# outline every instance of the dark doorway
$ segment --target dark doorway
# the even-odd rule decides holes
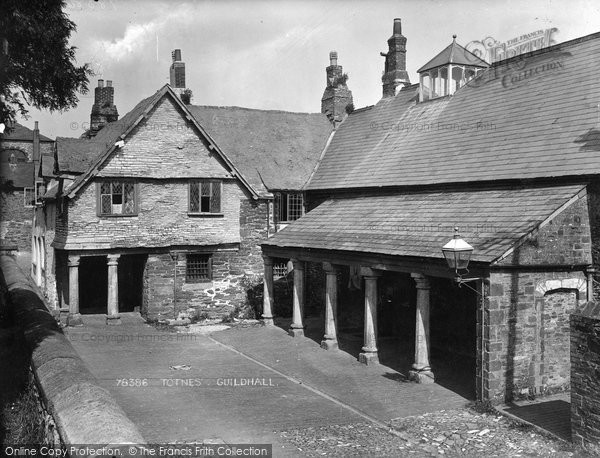
[[[476,375],[478,294],[464,284],[461,288],[451,279],[439,278],[431,278],[430,302],[430,312],[431,364],[434,371],[437,383],[471,400],[476,398]]]
[[[144,271],[147,258],[146,254],[137,254],[135,255],[122,255],[119,260],[118,272],[119,292],[119,312],[127,312],[140,311],[143,303],[143,283]]]
[[[79,271],[79,306],[81,314],[107,314],[108,277],[107,279],[108,272],[106,256],[83,256],[80,258]]]

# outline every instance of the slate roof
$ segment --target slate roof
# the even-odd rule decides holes
[[[17,141],[33,141],[33,130],[30,129],[16,122],[11,126],[13,130],[8,134],[5,132],[2,136],[2,140]],[[41,142],[53,142],[53,140],[45,136],[40,133],[39,138]]]
[[[461,65],[467,65],[484,68],[490,65],[457,43],[454,39],[453,42],[437,55],[417,71],[418,73],[438,67],[451,63]]]
[[[332,131],[332,125],[324,114],[316,113],[299,113],[269,110],[261,110],[236,107],[192,106],[187,107],[195,118],[205,129],[246,178],[254,188],[263,192],[270,190],[299,190],[304,186],[313,170]]]
[[[473,191],[422,192],[329,199],[264,242],[262,246],[313,249],[340,250],[402,256],[433,258],[443,258],[441,247],[452,238],[455,226],[459,226],[460,234],[475,248],[471,260],[489,263],[501,256],[521,238],[536,228],[554,212],[586,188],[582,185],[513,189],[496,189]]]
[[[508,179],[529,179],[600,174],[600,126],[598,104],[600,97],[600,32],[495,64],[451,96],[418,103],[418,85],[409,86],[394,97],[384,98],[372,108],[353,112],[339,127],[306,189],[310,190],[373,187],[423,185],[488,181]]]

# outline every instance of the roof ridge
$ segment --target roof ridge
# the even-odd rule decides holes
[[[323,113],[315,112],[304,112],[292,111],[269,109],[265,109],[244,107],[232,105],[233,106],[224,106],[202,105],[188,105],[188,107],[195,108],[200,108],[223,109],[232,109],[249,111],[270,112],[275,113],[279,113],[309,115],[323,115]]]

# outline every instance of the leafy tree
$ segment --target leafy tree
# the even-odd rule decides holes
[[[62,111],[76,106],[78,101],[77,92],[85,94],[88,90],[88,78],[93,74],[87,63],[80,67],[75,64],[75,47],[69,46],[68,41],[76,26],[64,11],[66,4],[63,0],[0,0],[0,122],[6,124],[9,129],[17,114],[26,118],[28,113],[27,106],[54,111]]]
[[[191,89],[185,89],[181,94],[181,99],[185,105],[190,105],[191,103],[191,99],[193,98],[193,94]]]

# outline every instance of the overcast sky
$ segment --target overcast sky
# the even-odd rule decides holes
[[[67,0],[67,12],[78,28],[70,43],[77,47],[77,63],[89,62],[97,75],[90,81],[91,93],[81,96],[78,108],[61,113],[30,111],[31,117],[20,122],[32,128],[35,120],[39,121],[41,133],[50,136],[79,136],[88,125],[96,79],[114,80],[116,106],[122,117],[138,102],[168,83],[172,49],[180,48],[186,67],[186,82],[194,95],[192,103],[198,105],[238,106],[254,108],[319,113],[329,51],[338,50],[340,64],[349,75],[348,87],[353,91],[356,108],[374,104],[381,98],[381,76],[385,59],[378,54],[387,50],[387,39],[391,36],[394,18],[401,17],[403,35],[407,37],[407,68],[412,82],[418,82],[416,70],[452,42],[452,34],[458,35],[457,42],[465,46],[472,41],[492,37],[501,42],[542,29],[557,28],[554,39],[558,43],[600,31],[600,2],[596,0],[562,0],[504,1],[500,0],[292,1],[178,1],[132,0]]]

